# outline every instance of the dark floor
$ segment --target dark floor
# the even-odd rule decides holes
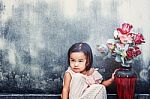
[[[57,95],[53,94],[0,94],[0,99],[60,99],[60,94],[55,94]],[[135,98],[133,99],[150,99],[150,94],[135,94]],[[116,94],[108,94],[108,99],[117,99],[117,98]]]

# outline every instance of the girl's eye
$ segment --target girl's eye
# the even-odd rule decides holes
[[[70,60],[70,62],[74,62],[76,60]]]
[[[83,62],[83,60],[79,60],[79,62]]]

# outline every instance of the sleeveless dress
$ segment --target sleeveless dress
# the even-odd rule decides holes
[[[90,75],[89,76],[81,74],[82,73],[76,73],[72,71],[70,67],[69,67],[67,71],[65,72],[69,72],[72,78],[70,84],[70,86],[69,99],[107,99],[106,89],[104,85],[100,84],[103,79],[101,74],[97,71],[99,69],[94,69],[94,72]]]

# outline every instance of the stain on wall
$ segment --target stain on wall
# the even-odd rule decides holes
[[[26,0],[28,1],[20,0],[0,0],[0,93],[60,93],[61,91],[63,79],[63,75],[67,67],[67,51],[72,44],[76,42],[81,42],[81,41],[89,43],[92,48],[94,56],[94,66],[100,68],[99,71],[101,72],[105,79],[109,78],[114,69],[118,68],[119,64],[112,59],[102,60],[96,48],[96,44],[105,44],[106,40],[113,37],[113,33],[114,29],[120,26],[123,22],[127,22],[132,23],[135,29],[134,32],[140,31],[144,35],[146,43],[141,46],[142,50],[142,55],[135,60],[133,64],[133,69],[137,72],[138,78],[136,88],[136,93],[150,93],[150,57],[147,53],[149,52],[150,44],[150,36],[149,31],[150,15],[148,12],[150,1],[148,0],[143,1],[139,0],[111,0],[113,1],[105,0]],[[115,93],[116,91],[114,83],[112,86],[108,87],[108,93]]]

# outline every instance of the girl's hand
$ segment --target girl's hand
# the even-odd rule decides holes
[[[114,78],[116,71],[119,69],[117,69],[112,73],[112,77],[109,79],[102,82],[103,85],[107,87],[108,86],[112,84],[114,80],[115,76]]]
[[[114,78],[116,71],[120,70],[119,69],[115,69],[115,70],[112,74],[112,75],[111,79],[114,80],[115,76]]]

